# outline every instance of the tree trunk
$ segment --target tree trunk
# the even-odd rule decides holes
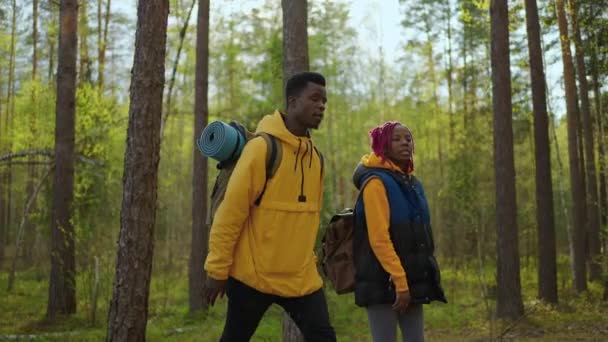
[[[207,187],[208,183],[207,168],[207,158],[203,158],[197,148],[193,145],[193,160],[192,223],[192,234],[189,276],[189,307],[191,312],[208,308],[202,293],[205,279],[204,264],[208,250],[208,240],[209,228],[206,224],[207,208]],[[196,63],[195,85],[194,132],[194,140],[195,142],[208,122],[208,75],[209,53],[209,0],[199,0],[197,22]]]
[[[29,266],[33,263],[34,245],[36,233],[36,227],[29,217],[26,217],[24,229],[24,245],[23,249],[24,253],[24,263]],[[38,0],[32,0],[32,38],[33,42],[32,63],[32,80],[36,82],[37,76],[38,52],[37,50],[38,28]],[[26,197],[33,193],[35,189],[36,168],[33,162],[28,168],[28,177],[25,190]],[[37,136],[36,124],[37,114],[35,109],[30,114],[30,129],[33,137]],[[31,96],[34,107],[35,108],[37,102],[37,89],[33,88]],[[37,210],[35,201],[31,204],[30,212],[34,212]],[[31,161],[34,162],[36,158],[32,158]],[[29,148],[32,149],[31,143]]]
[[[568,145],[570,172],[570,185],[572,197],[572,222],[571,226],[572,230],[571,260],[573,272],[575,291],[580,292],[587,290],[585,255],[585,201],[583,180],[580,167],[577,133],[579,124],[577,99],[575,77],[568,33],[568,27],[565,10],[564,0],[556,0],[556,6],[560,36],[564,74],[564,79],[566,99],[568,131]]]
[[[15,68],[16,40],[17,30],[16,26],[17,14],[17,9],[16,0],[12,0],[11,33],[9,49],[9,61],[8,79],[7,88],[7,98],[5,112],[5,131],[7,130],[7,126],[9,119],[14,107],[15,83]]]
[[[160,129],[165,69],[166,37],[169,6],[169,0],[138,1],[138,14],[133,67],[130,92],[129,121],[124,165],[123,186],[123,198],[121,212],[121,226],[119,236],[116,269],[108,322],[107,341],[145,341],[150,281],[152,267],[154,243],[154,231],[157,201],[157,183],[160,146]]]
[[[78,11],[78,0],[61,0],[60,7],[59,58],[58,57],[55,142],[55,168],[53,188],[52,220],[51,225],[51,267],[47,315],[52,318],[58,314],[71,314],[76,312],[76,300],[74,230],[72,223],[72,206],[74,187],[75,120],[76,59],[77,55]]]
[[[3,208],[5,208],[4,188],[4,184],[2,182],[2,172],[0,172],[0,269],[2,269],[5,253],[5,247],[7,242],[7,238],[8,227],[4,224],[4,220],[5,214]],[[2,107],[2,91],[1,93],[2,85],[2,78],[3,74],[2,63],[0,63],[0,117],[1,119]],[[1,145],[2,130],[3,128],[0,119],[0,147]]]
[[[47,39],[49,52],[48,57],[48,70],[47,81],[50,85],[54,80],[53,79],[54,60],[55,52],[55,40],[51,37],[53,36],[49,34]]]
[[[80,35],[79,42],[80,43],[79,50],[79,70],[78,74],[80,83],[91,83],[91,74],[90,61],[88,49],[88,12],[87,1],[81,1],[79,8],[80,12],[79,15],[79,37]]]
[[[452,26],[451,21],[452,11],[451,2],[450,0],[446,0],[446,6],[447,12],[446,16],[447,26],[447,44],[448,66],[446,74],[448,89],[449,120],[449,141],[452,146],[455,142],[454,138],[455,126],[455,122],[453,106],[453,67],[452,44]]]
[[[16,0],[12,0],[11,32],[9,48],[7,95],[4,122],[4,134],[8,137],[10,119],[14,113],[15,91],[15,73],[17,22],[17,16],[18,10]],[[0,209],[3,213],[3,220],[0,224],[4,225],[8,237],[11,224],[11,209],[12,205],[11,196],[12,169],[10,161],[8,166],[0,175],[0,179],[1,187],[4,192],[0,193],[2,207]],[[2,147],[10,152],[12,143],[6,139],[6,146]]]
[[[582,116],[586,178],[587,219],[589,258],[590,256],[589,271],[589,280],[594,281],[600,279],[602,270],[600,264],[601,252],[600,229],[597,184],[595,161],[593,131],[593,120],[591,114],[587,76],[582,40],[578,20],[578,12],[577,5],[575,0],[570,0],[570,15],[574,37],[576,56],[576,61],[581,102],[581,112]]]
[[[290,76],[298,72],[307,71],[309,67],[308,50],[307,17],[307,0],[281,0],[282,5],[283,23],[283,76],[284,85]]]
[[[506,0],[492,0],[490,5],[491,27],[491,51],[493,107],[494,113],[494,147],[496,198],[497,252],[497,317],[502,318],[517,318],[523,314],[523,304],[521,294],[517,217],[514,159],[513,150],[511,82],[509,52],[508,6]]]
[[[591,70],[593,85],[595,107],[596,131],[595,131],[598,144],[599,174],[599,188],[600,220],[600,227],[603,227],[608,224],[608,211],[608,199],[606,185],[606,171],[605,134],[603,117],[600,80],[598,68],[600,67],[598,63],[598,46],[597,35],[594,38],[594,47],[591,56]]]
[[[307,0],[282,0],[283,30],[283,84],[285,85],[290,76],[309,69],[308,46],[307,21]],[[286,312],[283,314],[283,322],[282,326],[284,342],[295,342],[304,340],[302,334]]]
[[[37,75],[38,53],[37,45],[38,35],[38,0],[32,0],[32,11],[33,9],[32,18],[33,22],[32,35],[33,46],[32,61],[32,79],[35,80],[37,79]]]
[[[105,10],[105,14],[102,14],[103,0],[98,0],[97,17],[98,30],[97,34],[98,52],[98,69],[97,84],[100,89],[103,89],[104,85],[105,59],[107,44],[108,29],[110,18],[111,0],[107,0]],[[103,17],[103,23],[101,22]]]
[[[541,300],[556,304],[558,300],[557,287],[556,244],[551,171],[551,158],[548,119],[545,88],[546,83],[543,62],[540,34],[540,27],[537,4],[536,0],[525,0],[531,83],[533,100],[536,177],[536,212],[538,228],[538,295]]]

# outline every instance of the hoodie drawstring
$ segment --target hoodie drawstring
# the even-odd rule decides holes
[[[308,152],[309,148],[308,149],[309,144],[307,143],[305,146],[305,150],[301,157],[300,163],[301,169],[301,191],[299,196],[298,199],[299,202],[306,202],[306,197],[304,194],[304,174],[305,176],[304,169],[304,161],[305,157]],[[296,159],[296,164],[297,162],[297,157]]]
[[[294,167],[294,172],[298,171],[297,170],[297,163],[299,155],[299,154],[301,147],[301,143],[302,143],[301,139],[298,139],[299,145],[298,143],[298,148],[296,153]]]
[[[312,141],[309,141],[310,149],[309,167],[310,170],[312,166],[312,159],[313,155],[312,150],[313,152],[313,146]]]

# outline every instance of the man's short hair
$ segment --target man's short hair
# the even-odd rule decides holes
[[[291,96],[297,96],[302,90],[306,88],[308,81],[325,87],[326,83],[324,76],[319,73],[306,71],[294,74],[288,80],[285,87],[285,97],[286,101]]]

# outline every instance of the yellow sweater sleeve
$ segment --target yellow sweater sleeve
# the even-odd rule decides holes
[[[216,212],[210,232],[209,243],[209,250],[204,267],[210,277],[219,280],[227,279],[233,262],[235,247],[244,225],[250,214],[250,210],[258,196],[261,192],[265,181],[265,174],[266,142],[261,138],[256,138],[248,142],[242,152],[228,183],[224,197]]]
[[[380,179],[376,178],[372,178],[364,188],[363,193],[363,197],[368,234],[371,247],[383,268],[390,274],[397,291],[404,291],[408,290],[406,273],[396,253],[389,234],[390,214],[390,208],[384,185]]]

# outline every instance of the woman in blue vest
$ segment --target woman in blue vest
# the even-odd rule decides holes
[[[388,122],[370,131],[372,153],[362,157],[353,177],[355,185],[360,191],[355,210],[354,255],[356,272],[355,299],[357,306],[366,307],[373,341],[391,342],[396,340],[396,329],[399,324],[404,341],[424,341],[423,305],[435,301],[447,302],[440,284],[440,272],[434,254],[434,246],[428,205],[421,182],[413,176],[414,166],[414,141],[410,130],[398,122]]]

